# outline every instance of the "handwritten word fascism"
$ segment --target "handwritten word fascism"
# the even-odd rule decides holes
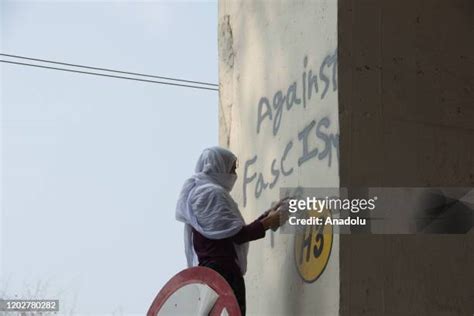
[[[339,135],[329,131],[331,124],[329,117],[324,117],[318,120],[313,120],[302,129],[298,134],[298,141],[290,140],[286,145],[278,157],[273,159],[270,165],[269,173],[263,172],[256,172],[256,166],[259,162],[259,157],[256,155],[246,161],[244,165],[243,186],[243,206],[246,207],[248,190],[253,185],[253,191],[256,199],[260,197],[264,190],[271,189],[276,185],[280,177],[285,177],[290,175],[295,171],[295,167],[299,167],[304,164],[313,159],[323,160],[328,159],[328,167],[331,167],[333,156],[333,149],[336,152],[337,160],[339,160]],[[297,165],[289,162],[293,160],[288,157],[298,154]]]

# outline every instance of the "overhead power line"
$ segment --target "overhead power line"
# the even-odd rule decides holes
[[[21,59],[33,61],[37,61],[41,62],[61,65],[88,69],[95,70],[124,74],[139,76],[152,78],[159,79],[169,80],[188,83],[192,83],[211,86],[218,87],[218,84],[209,83],[207,82],[188,80],[177,78],[168,77],[139,73],[126,71],[107,68],[94,67],[90,66],[62,62],[44,59],[28,57],[17,55],[0,53],[0,56],[2,56]]]
[[[143,79],[121,76],[105,74],[92,72],[75,70],[71,69],[62,68],[46,66],[34,64],[24,63],[5,60],[0,60],[0,62],[5,63],[24,66],[34,67],[47,69],[61,71],[98,76],[114,78],[121,79],[137,81],[151,83],[168,85],[175,86],[191,88],[216,91],[220,90],[218,88],[214,88],[194,85],[181,84],[170,82],[159,81]]]

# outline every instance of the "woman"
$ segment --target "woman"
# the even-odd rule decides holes
[[[189,268],[198,265],[210,268],[221,274],[233,289],[241,310],[242,315],[245,315],[245,286],[243,277],[247,268],[248,241],[264,238],[266,230],[279,228],[280,222],[280,213],[278,209],[282,201],[247,226],[237,206],[230,194],[237,177],[235,172],[237,158],[231,151],[218,147],[213,147],[204,150],[199,159],[195,169],[195,175],[186,181],[180,194],[176,211],[176,219],[185,223],[185,251]]]

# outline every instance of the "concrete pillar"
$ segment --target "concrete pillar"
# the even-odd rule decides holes
[[[446,186],[474,186],[474,93],[474,3],[469,0],[360,1],[340,0],[338,15],[340,138],[340,174],[341,186],[399,186],[403,187]],[[340,241],[341,315],[471,315],[474,310],[474,238],[472,232],[467,235],[429,235],[419,236],[343,235]]]

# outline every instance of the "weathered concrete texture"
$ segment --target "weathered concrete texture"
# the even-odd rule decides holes
[[[232,96],[233,90],[234,51],[233,45],[233,36],[230,15],[226,14],[219,18],[219,34],[218,38],[219,60],[219,70],[220,74],[219,87],[220,87],[219,94],[219,142],[221,146],[230,147],[230,140],[232,121],[232,108],[233,100]]]
[[[232,194],[247,222],[251,222],[281,198],[279,188],[322,186],[335,187],[339,186],[339,168],[337,159],[339,126],[338,122],[337,63],[337,2],[333,0],[278,1],[268,0],[220,0],[219,5],[219,18],[220,144],[229,148],[238,155],[237,181]],[[310,238],[306,246],[296,242],[295,235],[267,232],[265,238],[251,243],[248,258],[248,270],[245,276],[247,288],[247,315],[337,315],[339,311],[339,235],[334,235],[332,243],[326,242],[327,256],[317,256],[311,251],[314,240]],[[303,264],[297,259],[295,247],[300,247],[310,255],[312,262],[321,263],[321,269],[315,277],[308,268],[304,278],[301,274]]]
[[[340,0],[338,18],[340,135],[340,186],[474,186],[474,77],[474,2],[470,0],[412,0],[408,1],[390,0]],[[472,315],[474,308],[474,233],[466,235],[439,236],[340,236],[341,315]]]

